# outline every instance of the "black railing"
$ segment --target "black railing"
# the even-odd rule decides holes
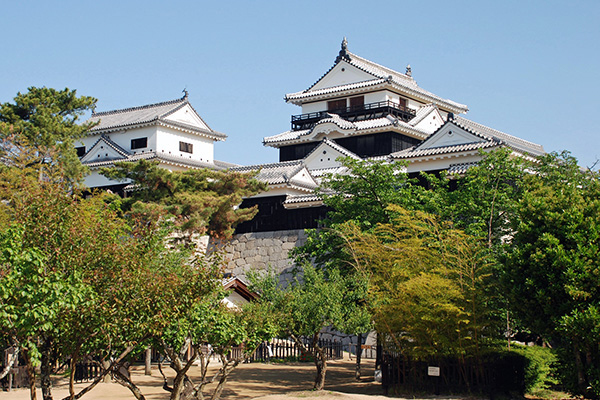
[[[297,115],[292,115],[291,120],[292,130],[310,129],[321,119],[328,117],[328,114],[336,114],[352,122],[367,119],[378,118],[390,114],[406,122],[415,117],[415,111],[406,107],[388,100],[386,101],[371,103],[355,106]]]

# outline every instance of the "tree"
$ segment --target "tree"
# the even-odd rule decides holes
[[[306,244],[296,249],[294,254],[298,262],[311,261],[322,267],[333,265],[344,270],[348,265],[348,255],[343,253],[344,246],[339,236],[331,231],[338,225],[352,220],[363,230],[373,229],[379,223],[390,223],[392,216],[387,208],[391,204],[397,204],[409,209],[417,209],[432,212],[438,211],[443,200],[443,191],[437,189],[445,188],[447,181],[423,174],[423,179],[429,183],[431,189],[426,189],[415,179],[410,179],[405,171],[405,164],[400,162],[372,161],[357,160],[348,157],[340,159],[346,171],[342,174],[332,174],[325,176],[317,192],[323,199],[324,205],[330,209],[326,219],[323,223],[325,228],[318,230],[309,230]]]
[[[599,316],[600,302],[600,178],[597,172],[581,169],[574,158],[566,152],[559,154],[554,153],[541,157],[540,162],[532,166],[532,173],[524,180],[524,193],[517,210],[519,218],[515,220],[514,233],[506,260],[505,287],[509,289],[512,306],[524,322],[535,332],[541,335],[560,351],[562,381],[572,393],[596,399],[600,394],[600,320]]]
[[[159,212],[165,212],[174,217],[175,226],[183,235],[208,234],[215,238],[229,238],[233,233],[235,227],[238,223],[252,219],[257,212],[256,208],[237,208],[243,198],[267,190],[266,185],[254,179],[252,174],[246,174],[229,171],[219,171],[207,169],[197,169],[180,172],[172,172],[159,167],[158,163],[141,160],[136,163],[117,163],[115,167],[103,169],[102,173],[111,179],[130,180],[135,187],[130,196],[123,200],[123,210],[141,215],[146,214],[152,219]]]
[[[61,178],[76,184],[82,179],[86,170],[79,161],[74,145],[75,141],[83,136],[92,125],[88,124],[78,124],[79,117],[95,107],[96,99],[87,96],[77,97],[75,90],[30,87],[26,94],[18,93],[14,99],[14,103],[4,103],[0,105],[0,164],[13,166],[23,160],[23,154],[27,155],[27,167],[35,170],[39,177],[46,175],[48,169],[54,169],[58,168],[61,172]]]
[[[518,202],[523,191],[522,181],[527,172],[526,167],[528,163],[519,157],[515,157],[510,149],[501,149],[490,153],[480,152],[482,158],[477,165],[468,169],[464,177],[457,179],[456,190],[447,193],[447,199],[441,210],[443,216],[454,223],[466,232],[485,241],[490,249],[498,249],[501,245],[504,238],[512,233],[512,224],[517,217]]]
[[[316,373],[313,389],[320,390],[324,389],[327,367],[327,357],[324,349],[319,342],[323,329],[329,327],[348,333],[356,333],[368,331],[371,326],[371,318],[364,305],[357,301],[365,297],[365,292],[358,296],[359,290],[367,290],[364,281],[354,281],[353,276],[343,275],[336,269],[323,270],[306,263],[302,269],[302,275],[297,277],[285,287],[279,284],[278,277],[271,273],[267,274],[261,278],[256,275],[252,278],[261,297],[260,302],[269,309],[279,323],[279,334],[286,337],[291,337],[299,348],[306,354],[311,354],[315,363]],[[309,338],[310,348],[302,341],[302,337]]]
[[[390,205],[388,211],[394,216],[391,224],[380,224],[370,232],[363,231],[352,221],[338,227],[338,232],[345,240],[348,251],[353,257],[356,268],[370,277],[369,303],[378,332],[389,349],[400,352],[412,359],[432,359],[448,356],[457,357],[462,360],[466,357],[479,357],[490,337],[485,338],[483,332],[488,331],[492,323],[487,302],[491,274],[489,261],[480,243],[448,223],[440,222],[437,216],[418,211],[410,211],[395,205]]]
[[[445,200],[444,194],[447,183],[444,177],[438,178],[423,173],[421,180],[428,183],[428,189],[421,185],[417,179],[410,179],[405,170],[406,164],[400,162],[372,161],[362,161],[347,157],[340,160],[345,169],[344,174],[329,175],[325,177],[318,191],[323,199],[324,205],[330,209],[321,229],[307,231],[308,235],[306,243],[292,252],[298,264],[310,262],[325,270],[332,269],[340,270],[345,275],[355,277],[346,281],[349,285],[346,289],[348,299],[352,298],[359,304],[364,304],[367,300],[363,287],[367,281],[354,286],[354,282],[363,282],[366,276],[357,272],[353,264],[354,260],[337,228],[352,220],[360,230],[369,231],[381,223],[392,223],[393,214],[388,209],[389,204],[398,204],[410,209],[438,211]],[[357,344],[356,378],[360,379],[361,343]],[[357,341],[361,342],[363,332],[356,332],[359,336]]]

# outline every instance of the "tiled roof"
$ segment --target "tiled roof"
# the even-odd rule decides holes
[[[452,164],[450,165],[447,171],[449,175],[464,175],[467,171],[469,169],[473,167],[478,165],[478,163],[476,162],[470,162],[472,163],[468,163]]]
[[[87,123],[99,123],[90,129],[90,133],[118,129],[160,121],[164,124],[176,126],[185,129],[211,136],[217,139],[222,139],[227,138],[225,134],[208,129],[202,129],[191,125],[164,119],[189,103],[187,95],[179,99],[136,107],[93,113]]]
[[[330,114],[331,116],[318,121],[316,125],[310,129],[293,131],[287,131],[277,135],[263,138],[263,142],[265,145],[285,142],[299,140],[309,135],[320,125],[327,123],[334,123],[342,129],[347,131],[351,130],[364,131],[386,127],[398,127],[424,139],[430,134],[420,129],[416,128],[401,120],[390,115],[380,118],[351,122],[343,119],[335,114]]]
[[[326,138],[324,138],[322,142],[325,143],[335,150],[336,150],[341,153],[345,156],[347,157],[351,157],[357,159],[361,159],[359,156],[345,148],[339,145],[332,140],[330,140]],[[319,148],[319,145],[318,145],[308,153],[303,159],[307,158]]]
[[[114,165],[115,162],[134,162],[142,159],[149,160],[157,160],[172,164],[173,164],[196,168],[223,169],[227,168],[219,166],[215,163],[211,163],[167,155],[161,153],[151,152],[146,152],[128,156],[127,158],[120,160],[111,160],[88,162],[82,163],[91,168],[104,167]]]
[[[289,195],[287,196],[285,202],[284,200],[284,205],[288,204],[309,203],[318,202],[322,202],[322,198],[319,196],[311,194],[306,194],[308,195]]]
[[[535,156],[545,154],[543,146],[539,145],[494,129],[459,116],[454,119],[455,124],[472,132],[478,133],[487,137],[492,137],[500,140],[510,147],[517,150],[528,153]]]
[[[407,122],[412,126],[416,126],[419,123],[431,113],[437,109],[437,106],[432,103],[430,103],[419,108],[416,112],[416,114],[414,118]]]
[[[259,172],[256,178],[269,184],[280,184],[289,182],[290,178],[298,172],[304,166],[301,160],[297,160],[293,161],[290,161],[275,163],[262,164],[230,168],[232,171],[241,172],[246,172],[259,171]]]
[[[408,94],[426,101],[435,103],[454,112],[468,112],[468,106],[458,103],[448,99],[444,99],[419,87],[414,79],[410,76],[406,75],[363,58],[348,51],[346,45],[342,42],[342,49],[333,66],[314,84],[305,91],[289,94],[285,96],[286,101],[298,100],[304,98],[347,90],[384,83],[388,83],[402,90]],[[368,81],[338,86],[334,88],[328,88],[316,90],[312,90],[336,65],[343,61],[375,77],[378,81]]]
[[[88,153],[101,141],[105,142],[105,143],[119,154],[124,157],[128,157],[131,153],[129,152],[125,149],[112,140],[111,140],[109,136],[102,134],[98,140],[92,145],[86,154]]]
[[[236,164],[224,161],[216,160],[214,160],[214,164],[218,167],[224,169],[228,169],[238,167],[242,166],[240,164]]]
[[[360,88],[375,86],[380,84],[384,84],[389,81],[386,79],[375,79],[373,80],[365,81],[341,85],[329,87],[321,89],[313,90],[308,89],[304,91],[294,93],[286,94],[285,100],[289,102],[291,101],[298,100],[315,96],[326,95],[331,93],[335,93],[348,90],[352,90]]]
[[[501,145],[500,141],[494,140],[487,141],[453,145],[430,148],[419,150],[418,147],[414,147],[391,154],[392,158],[397,159],[413,158],[417,157],[437,155],[482,149]]]

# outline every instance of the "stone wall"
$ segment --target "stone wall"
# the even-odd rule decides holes
[[[306,239],[306,235],[302,229],[300,230],[293,230],[237,234],[228,243],[218,246],[224,249],[226,261],[226,272],[229,272],[238,277],[244,279],[248,270],[265,270],[271,268],[280,275],[281,280],[290,279],[293,266],[293,262],[289,258],[289,254],[290,250],[305,243]],[[215,242],[210,244],[214,246]]]

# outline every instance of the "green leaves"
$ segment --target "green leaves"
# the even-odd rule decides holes
[[[0,105],[0,160],[4,164],[27,169],[36,177],[45,175],[47,179],[76,183],[80,181],[86,171],[79,161],[74,146],[75,141],[83,136],[91,126],[87,124],[77,124],[79,117],[95,106],[96,99],[84,96],[78,98],[75,90],[64,89],[60,91],[44,87],[40,88],[30,87],[26,94],[18,93],[13,102]]]
[[[163,216],[167,215],[173,218],[173,223],[184,235],[208,234],[216,238],[228,238],[232,235],[237,224],[251,219],[256,213],[256,208],[243,209],[237,208],[243,197],[250,196],[267,189],[265,185],[253,179],[253,175],[204,169],[172,172],[160,167],[157,162],[141,161],[134,163],[118,163],[116,167],[103,169],[102,173],[111,179],[124,180],[129,178],[136,187],[129,197],[123,201],[123,208],[141,221],[155,223]]]

